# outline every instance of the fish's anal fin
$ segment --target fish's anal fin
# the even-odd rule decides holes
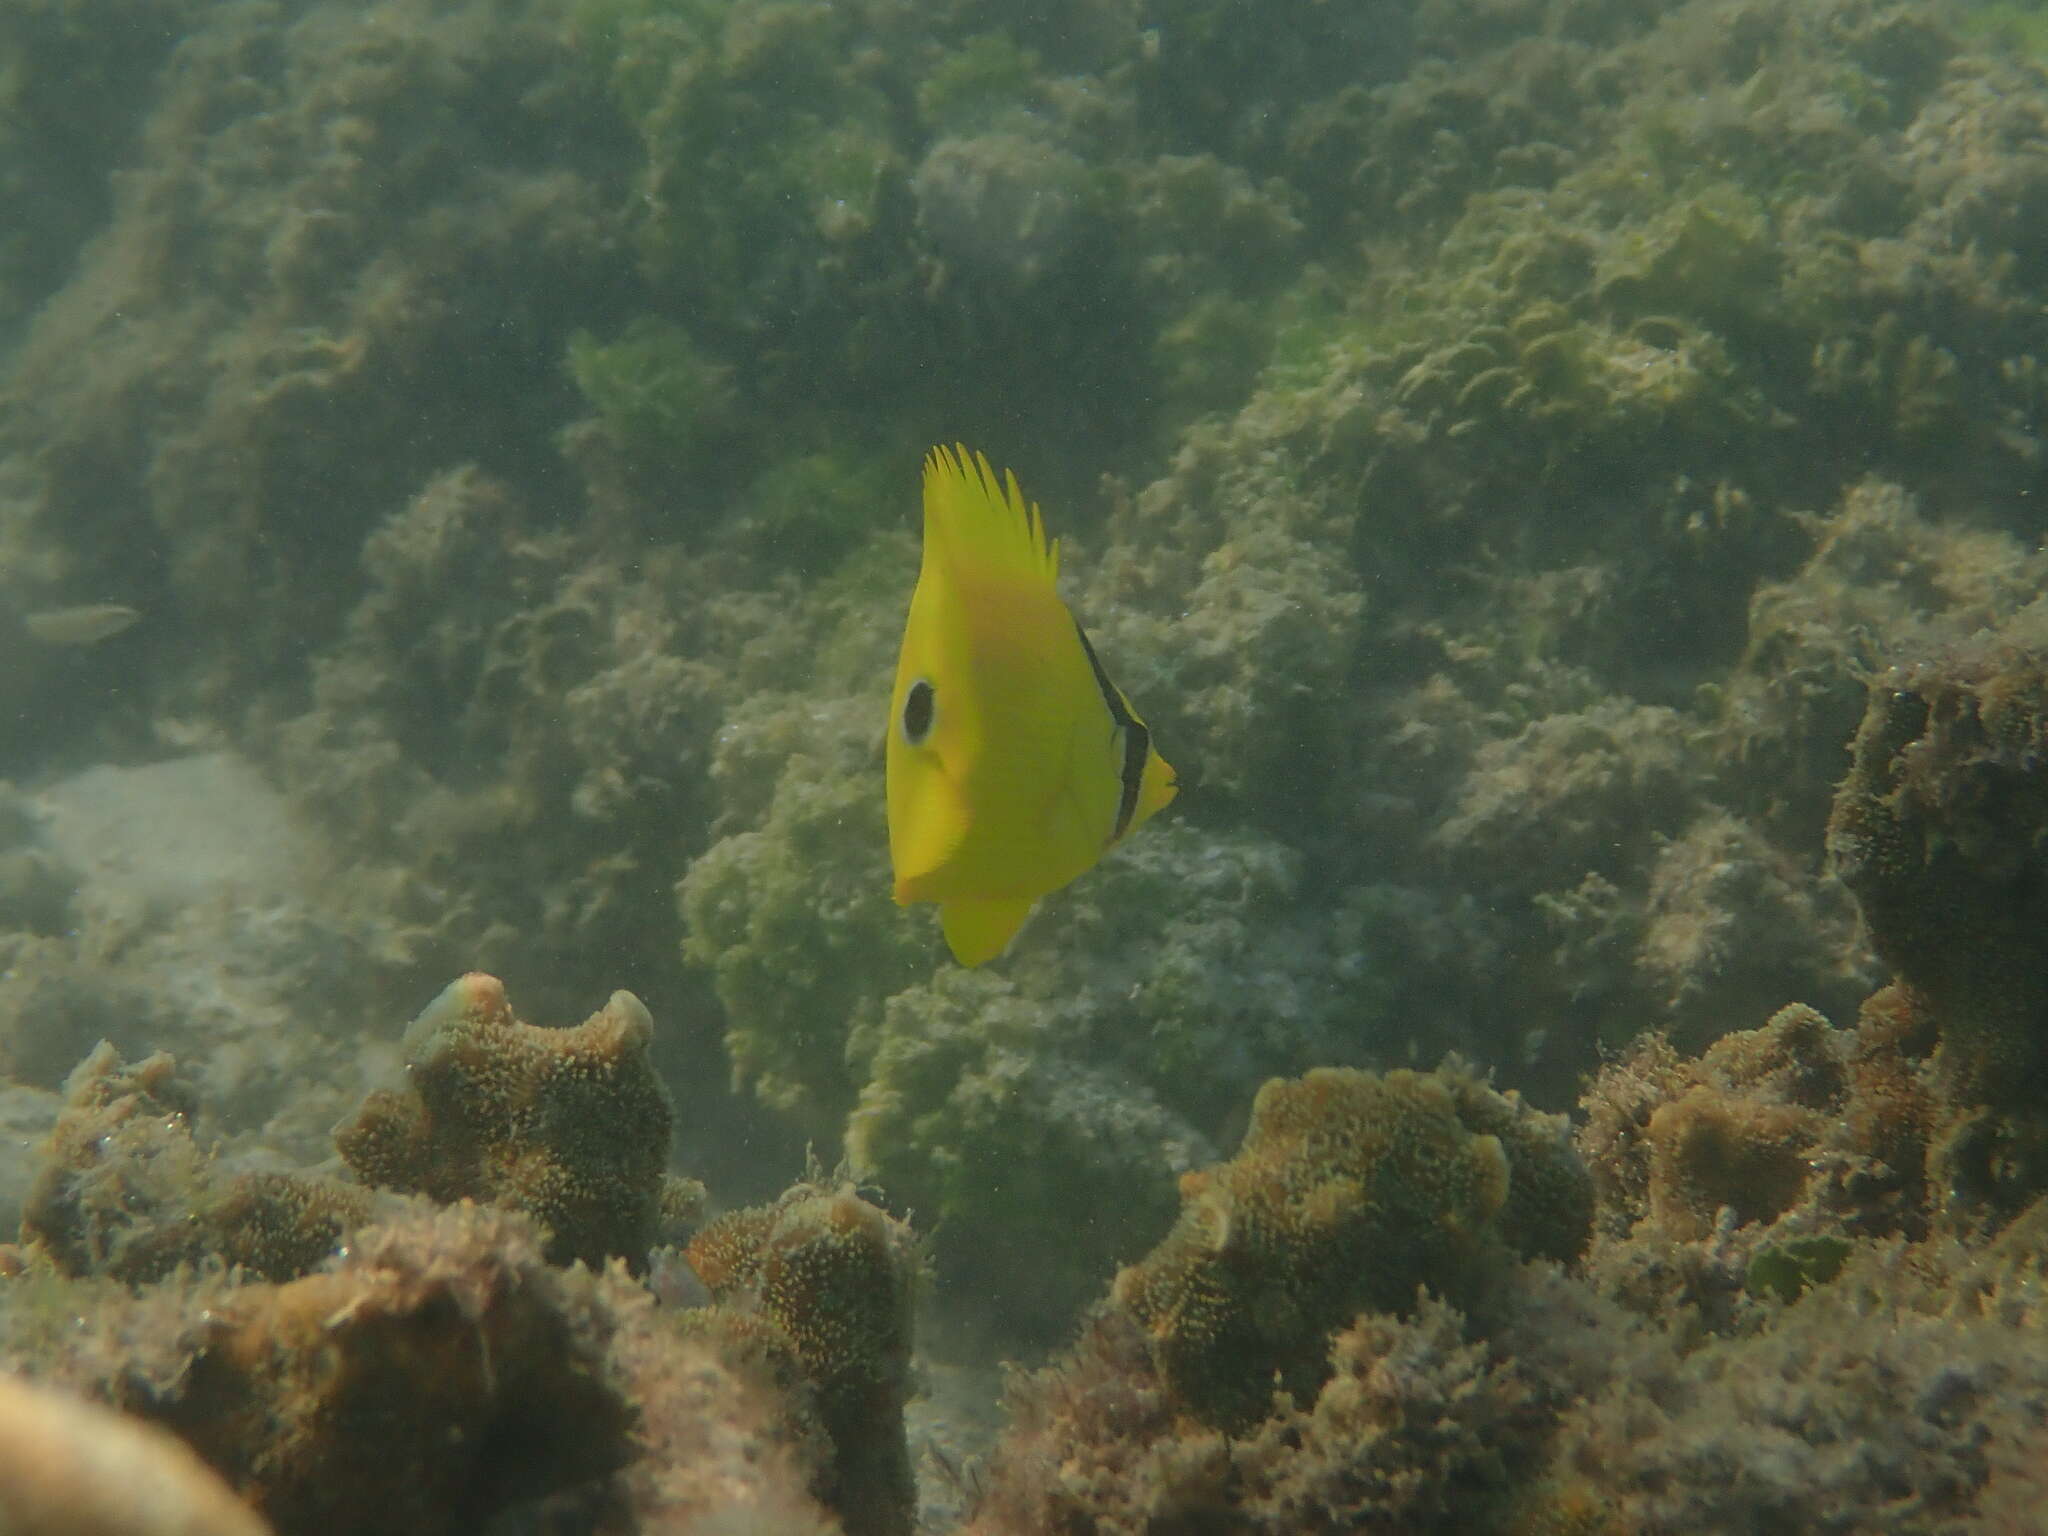
[[[970,898],[948,900],[941,905],[942,926],[949,946],[956,960],[963,966],[975,967],[1002,953],[1031,910],[1036,898]]]

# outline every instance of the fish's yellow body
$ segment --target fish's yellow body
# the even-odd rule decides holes
[[[1173,798],[1177,782],[1127,698],[1108,678],[1084,633],[1056,590],[1058,542],[1047,543],[1037,507],[1025,502],[1013,473],[999,481],[983,455],[939,447],[923,465],[924,539],[921,573],[911,601],[892,696],[886,761],[890,845],[897,903],[938,902],[949,947],[961,965],[976,966],[1002,952],[1038,898],[1072,881]]]

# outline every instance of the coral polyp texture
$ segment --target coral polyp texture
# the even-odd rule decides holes
[[[980,1536],[1049,1531],[1228,1530],[1271,1534],[1360,1530],[1511,1535],[1729,1530],[1955,1531],[2002,1512],[2040,1507],[2039,1427],[2048,1402],[2040,1275],[2048,1261],[2048,1207],[2038,1203],[1996,1232],[1974,1217],[1956,1236],[1929,1218],[1946,1193],[1918,1170],[1943,1135],[1929,1025],[1897,986],[1874,995],[1853,1030],[1798,1004],[1690,1059],[1651,1036],[1589,1086],[1583,1146],[1596,1178],[1598,1241],[1580,1264],[1494,1262],[1485,1281],[1456,1280],[1467,1302],[1371,1303],[1300,1350],[1292,1379],[1271,1342],[1305,1320],[1302,1250],[1239,1243],[1197,1179],[1183,1221],[1053,1365],[1020,1381],[965,1529]],[[1453,1227],[1495,1204],[1485,1131],[1451,1132],[1438,1103],[1427,1159],[1387,1160],[1419,1205],[1433,1189]],[[1190,1399],[1189,1373],[1161,1337],[1254,1339],[1231,1298],[1251,1298],[1265,1327],[1264,1352],[1241,1348],[1235,1422]],[[1360,1197],[1337,1177],[1299,1180],[1293,1227]],[[1465,1074],[1437,1074],[1452,1103],[1484,1089]],[[1181,1309],[1130,1303],[1135,1275]],[[1274,1147],[1265,1101],[1246,1142]],[[1399,1096],[1357,1094],[1354,1106],[1397,1111]],[[1247,1153],[1221,1172],[1245,1194]],[[1542,1144],[1561,1131],[1536,1115],[1527,1126]],[[1437,1250],[1471,1249],[1463,1232]]]
[[[720,1306],[757,1320],[791,1348],[834,1454],[821,1496],[840,1516],[849,1536],[907,1536],[913,1525],[916,1495],[904,1432],[903,1409],[910,1390],[912,1307],[922,1265],[913,1232],[848,1187],[799,1182],[772,1205],[727,1213],[698,1233],[687,1249],[688,1261]]]
[[[1646,1036],[1603,1068],[1588,1085],[1581,1103],[1587,1118],[1577,1137],[1599,1195],[1596,1237],[1586,1268],[1600,1289],[1646,1316],[1702,1318],[1707,1326],[1723,1326],[1766,1291],[1795,1296],[1824,1269],[1831,1276],[1852,1238],[1925,1233],[1927,1212],[1923,1171],[1931,1110],[1912,1045],[1880,1006],[1855,1029],[1837,1029],[1812,1008],[1789,1004],[1758,1029],[1725,1034],[1697,1058],[1682,1058],[1662,1036]]]
[[[408,1087],[374,1092],[336,1132],[336,1144],[350,1167],[364,1182],[447,1202],[468,1198],[529,1212],[546,1226],[551,1261],[582,1260],[596,1267],[615,1254],[641,1265],[659,1229],[673,1116],[670,1098],[649,1057],[654,1025],[645,1007],[628,992],[615,992],[602,1010],[574,1028],[547,1029],[518,1021],[497,978],[474,972],[450,984],[414,1022],[407,1034]]]
[[[1148,1257],[1118,1273],[1111,1295],[1146,1331],[1162,1379],[1177,1405],[1213,1427],[1237,1432],[1266,1416],[1276,1387],[1309,1400],[1329,1373],[1329,1337],[1360,1311],[1406,1312],[1423,1289],[1467,1303],[1481,1298],[1520,1257],[1571,1259],[1584,1248],[1592,1216],[1591,1185],[1570,1142],[1567,1123],[1493,1091],[1455,1062],[1430,1073],[1319,1069],[1260,1089],[1242,1146],[1231,1162],[1182,1177],[1183,1210],[1171,1233]]]

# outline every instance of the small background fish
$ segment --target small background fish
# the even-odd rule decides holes
[[[94,644],[124,632],[141,619],[140,610],[119,603],[96,603],[44,610],[24,616],[23,626],[33,638],[46,644],[65,646],[82,646]]]

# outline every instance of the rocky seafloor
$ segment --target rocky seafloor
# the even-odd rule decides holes
[[[2048,1246],[2048,967],[2038,955],[2048,833],[2048,31],[2027,5],[1846,0],[1156,0],[1007,8],[966,0],[19,0],[0,14],[0,714],[0,1232],[0,1525],[32,1531],[2021,1531],[2038,1529],[2048,1430],[2040,1267]],[[1065,546],[1066,595],[1184,782],[1175,808],[1038,912],[1001,961],[951,966],[929,912],[890,902],[879,737],[915,549],[916,463],[956,439],[1015,469]]]

